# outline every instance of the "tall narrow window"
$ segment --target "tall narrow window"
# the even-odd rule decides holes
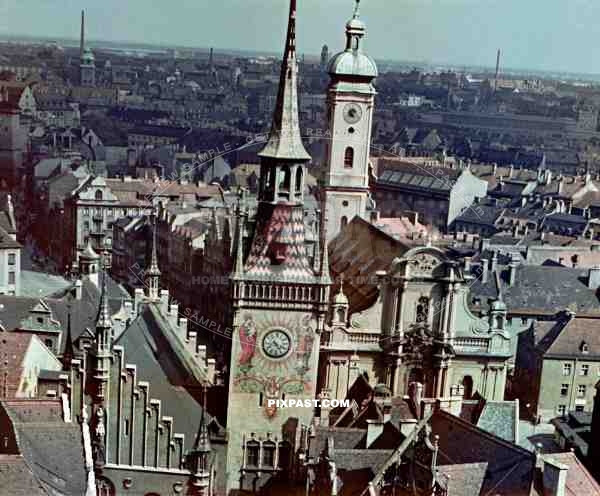
[[[348,218],[346,216],[342,216],[340,222],[340,226],[342,230],[345,226],[346,226],[348,222]]]
[[[254,441],[248,441],[246,447],[246,465],[252,467],[258,467],[259,463],[259,454],[260,446],[258,442]]]
[[[347,168],[351,168],[353,167],[354,157],[354,149],[351,147],[347,147],[345,151],[344,158],[344,167]]]
[[[303,171],[301,166],[299,166],[296,172],[296,180],[295,191],[296,195],[298,195],[302,194],[303,190]]]

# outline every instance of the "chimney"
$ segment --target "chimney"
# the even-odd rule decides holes
[[[493,274],[497,269],[498,261],[498,253],[496,252],[494,252],[491,261],[491,265],[490,270]]]
[[[392,402],[389,398],[384,400],[383,407],[383,422],[385,423],[390,421],[391,419],[392,406]]]
[[[543,480],[544,496],[565,496],[566,492],[566,482],[568,470],[568,466],[555,461],[550,457],[544,459],[543,468]]]
[[[492,172],[493,176],[496,176],[497,172],[497,167],[498,169],[497,163],[494,163],[492,168]]]
[[[77,279],[75,282],[75,296],[76,300],[81,300],[82,298],[82,283],[81,279]]]
[[[471,269],[471,257],[464,257],[464,272],[466,273],[470,273]]]
[[[589,269],[588,280],[588,288],[591,289],[595,290],[599,288],[600,286],[600,266],[594,266]]]
[[[483,284],[487,283],[488,277],[488,259],[482,257],[481,262],[481,281]]]
[[[509,265],[509,287],[515,286],[514,285],[516,281],[516,273],[518,265],[518,261],[515,255],[513,254],[512,253],[511,258]]]
[[[512,163],[509,167],[509,173],[508,177],[509,179],[513,177],[514,167],[514,166]]]
[[[383,432],[384,428],[384,422],[378,420],[368,419],[367,422],[367,434],[366,445],[367,449]]]

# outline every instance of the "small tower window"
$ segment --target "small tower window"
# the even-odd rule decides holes
[[[296,195],[301,195],[303,191],[303,173],[302,166],[298,166],[298,168],[296,172],[296,180],[295,191]]]
[[[102,200],[102,191],[100,190],[96,190],[95,195],[95,199],[98,200]]]
[[[344,158],[344,167],[347,168],[351,168],[353,167],[354,159],[354,149],[351,147],[347,147],[345,151]]]
[[[348,223],[348,218],[346,216],[342,216],[340,222],[340,226],[342,230]]]
[[[291,185],[291,172],[289,166],[284,166],[280,171],[279,175],[280,175],[279,189],[281,193],[289,194],[290,189]]]

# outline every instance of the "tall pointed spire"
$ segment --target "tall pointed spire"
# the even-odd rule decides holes
[[[85,47],[85,14],[83,9],[81,12],[81,16],[80,37],[80,58],[82,58],[84,53]]]
[[[307,161],[311,158],[304,147],[301,137],[298,110],[298,97],[297,82],[298,66],[296,50],[296,0],[290,0],[290,7],[286,42],[280,77],[279,88],[275,110],[273,116],[272,125],[268,141],[259,156],[267,158],[285,159]]]
[[[108,277],[105,269],[103,266],[102,278],[102,282],[100,302],[96,324],[96,329],[111,329],[113,325],[110,315],[110,311],[108,303],[107,278]]]
[[[233,277],[237,279],[241,278],[243,274],[243,239],[245,215],[245,189],[240,189],[236,215],[237,219],[235,242],[235,250],[236,250],[233,269]]]
[[[152,237],[151,260],[150,266],[146,271],[146,284],[148,288],[149,298],[153,299],[157,299],[159,295],[160,277],[161,273],[158,265],[157,248],[156,236],[157,228],[156,215],[153,215]]]
[[[193,449],[201,453],[207,453],[211,451],[211,447],[210,438],[206,421],[207,386],[203,386],[203,405],[199,429],[195,442]]]
[[[69,311],[67,317],[67,333],[65,342],[64,351],[62,356],[63,370],[70,370],[71,368],[72,361],[74,357],[74,353],[72,337],[71,324],[71,309],[69,306]]]

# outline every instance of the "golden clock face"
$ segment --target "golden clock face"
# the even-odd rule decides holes
[[[277,329],[268,332],[263,339],[263,351],[268,357],[277,359],[286,356],[291,347],[291,338],[286,332]]]
[[[362,110],[359,104],[353,103],[348,103],[344,108],[344,118],[347,123],[351,124],[355,124],[361,119],[362,115]]]

